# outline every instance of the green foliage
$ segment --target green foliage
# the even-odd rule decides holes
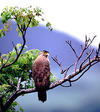
[[[3,22],[4,28],[3,27],[0,31],[0,38],[3,36],[5,36],[5,32],[8,31],[9,26],[9,22],[11,23],[12,18],[13,19],[13,21],[14,19],[17,24],[17,29],[16,29],[19,34],[20,37],[22,35],[22,31],[20,31],[24,29],[22,28],[26,28],[27,29],[28,27],[32,27],[39,26],[40,20],[42,21],[44,19],[41,19],[41,17],[43,14],[42,10],[39,8],[32,8],[31,6],[26,8],[13,7],[7,8],[9,7],[4,8],[1,14],[2,24]],[[52,28],[50,23],[48,22],[46,25],[47,28],[51,31],[52,31]]]
[[[29,74],[29,70],[33,69],[32,68],[32,64],[33,62],[36,58],[38,56],[39,50],[35,49],[37,50],[30,50],[25,52],[24,50],[23,52],[20,56],[16,63],[9,67],[3,69],[1,73],[0,72],[0,76],[4,77],[0,79],[2,79],[2,81],[0,83],[1,83],[3,84],[5,80],[5,83],[7,83],[7,81],[10,81],[12,84],[17,85],[18,79],[20,77],[22,77],[22,80],[25,81],[25,84],[22,85],[23,89],[24,87],[28,88],[31,87],[31,82],[28,75]],[[10,58],[8,62],[6,64],[12,63],[11,62],[15,59],[16,53],[16,52],[14,48],[12,52],[10,52]],[[4,54],[1,56],[5,57],[5,59],[4,61],[5,63],[9,55],[9,52],[8,54]],[[21,44],[17,44],[17,49],[19,49],[20,51]]]
[[[51,32],[53,29],[50,22],[49,21],[46,25],[46,26]]]
[[[5,90],[6,91],[10,86],[6,84],[2,84],[1,86],[0,84],[0,95],[2,92],[3,94]]]
[[[52,83],[58,80],[58,79],[55,75],[50,72],[50,82]]]
[[[0,97],[4,96],[3,97],[3,104],[5,104],[7,100],[16,89],[17,84],[18,82],[18,80],[21,76],[22,80],[21,85],[21,89],[33,88],[34,86],[34,82],[32,78],[28,75],[30,70],[32,69],[32,65],[35,59],[37,58],[38,54],[40,51],[36,49],[34,49],[26,51],[24,50],[27,50],[27,46],[25,46],[22,53],[18,59],[17,62],[10,66],[2,69],[2,70],[0,73]],[[39,26],[40,20],[43,21],[44,21],[43,17],[41,20],[41,18],[43,14],[42,10],[39,8],[32,8],[31,6],[26,8],[13,7],[7,8],[9,7],[4,8],[1,14],[1,18],[3,26],[4,27],[0,29],[0,38],[6,36],[6,32],[8,32],[11,25],[11,21],[13,20],[15,21],[17,25],[17,29],[16,30],[19,34],[20,37],[25,31],[26,32],[28,27],[32,28],[38,26]],[[6,54],[0,55],[0,67],[5,64],[6,65],[11,63],[15,60],[16,56],[16,50],[15,47],[12,51]],[[19,111],[17,111],[18,112],[23,112],[23,110],[20,105],[16,102],[13,102],[7,111],[8,112],[16,112],[16,107],[17,106],[19,106]],[[46,25],[47,28],[51,31],[53,30],[51,26],[51,23],[48,22]],[[56,79],[51,72],[50,77],[51,75],[50,80],[52,82],[54,82]],[[18,54],[20,50],[22,45],[20,44],[17,44],[16,46]],[[25,33],[24,34],[27,34]]]
[[[3,28],[1,29],[0,30],[0,38],[3,36],[5,36],[5,32]]]
[[[25,51],[27,49],[26,45],[23,52],[24,53],[22,53],[16,63],[6,68],[4,68],[0,74],[0,96],[4,95],[5,93],[6,95],[3,99],[3,103],[7,102],[6,101],[12,93],[14,91],[15,91],[16,88],[14,88],[10,85],[9,84],[9,83],[15,86],[17,86],[18,80],[19,77],[23,77],[22,78],[21,88],[27,89],[28,88],[33,88],[34,86],[34,82],[32,78],[27,74],[29,74],[29,70],[33,69],[32,68],[32,65],[34,61],[38,55],[38,54],[40,51],[36,49]],[[9,53],[8,54],[4,54],[0,57],[4,57],[4,58],[3,62],[7,62],[6,61],[9,56],[10,53],[10,55],[9,61],[5,64],[9,64],[10,63],[15,59],[16,53],[15,49],[14,49]],[[13,112],[15,112],[14,110],[16,110],[15,108],[16,104],[15,106],[16,103],[13,103],[9,109],[8,112],[12,111],[13,110]],[[18,50],[19,51],[21,47],[21,44],[17,44],[16,47]],[[20,106],[20,111],[24,112],[23,111],[23,110]],[[1,67],[1,62],[0,65]]]
[[[22,54],[20,56],[16,63],[15,63],[12,65],[6,68],[4,68],[0,74],[0,95],[6,94],[6,95],[3,99],[3,103],[5,103],[8,98],[9,98],[12,93],[12,92],[16,90],[16,88],[12,87],[9,83],[15,86],[17,86],[18,80],[21,76],[22,78],[21,88],[26,89],[35,87],[34,86],[34,82],[32,78],[28,75],[30,70],[32,70],[32,65],[34,61],[37,57],[40,51],[38,49],[34,49],[26,51],[27,50],[27,46],[25,46],[25,47]],[[7,54],[4,54],[0,57],[4,57],[4,58],[3,62],[6,62],[8,57],[9,57],[9,54],[10,54],[10,57],[7,63],[5,64],[9,64],[10,63],[15,59],[16,55],[16,51],[14,48],[10,53]],[[19,105],[17,102],[13,102],[11,106],[7,112],[12,112],[10,111],[16,112],[16,111],[15,107]],[[51,72],[50,74],[50,81],[53,82],[57,80],[57,79]],[[18,49],[18,53],[19,52],[22,45],[21,44],[17,44],[16,47]],[[20,111],[23,112],[23,109],[19,106],[20,107]],[[0,67],[1,65],[2,63],[0,63]]]
[[[41,9],[37,7],[33,9],[35,10],[34,11],[37,16],[41,16],[43,13]]]
[[[5,111],[8,112],[24,112],[24,111],[20,105],[20,104],[15,101],[11,104],[11,105],[9,109],[10,110]],[[16,105],[18,109],[16,111]]]

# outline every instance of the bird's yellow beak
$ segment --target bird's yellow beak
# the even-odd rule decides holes
[[[49,53],[48,52],[44,52],[45,57],[46,56],[49,56]]]

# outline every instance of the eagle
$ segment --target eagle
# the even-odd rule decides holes
[[[38,56],[35,60],[32,67],[32,75],[35,85],[36,89],[38,93],[38,99],[43,102],[45,102],[47,99],[46,90],[49,88],[50,84],[50,65],[48,55],[49,57],[49,52],[45,50],[43,50]]]

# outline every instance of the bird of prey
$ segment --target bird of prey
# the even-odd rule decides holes
[[[47,98],[46,91],[49,87],[50,85],[50,66],[48,57],[49,53],[48,51],[44,50],[41,52],[40,53],[34,62],[32,68],[32,76],[34,80],[36,89],[38,93],[38,99],[43,102],[46,101]]]

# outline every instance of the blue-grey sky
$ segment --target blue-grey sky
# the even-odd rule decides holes
[[[66,88],[60,87],[60,86],[48,91],[48,98],[46,102],[45,103],[41,103],[39,100],[38,102],[37,93],[32,93],[24,96],[20,96],[17,100],[22,107],[25,111],[26,112],[72,112],[99,112],[100,110],[100,64],[97,64],[97,65],[93,67],[78,81],[73,83],[71,88]],[[55,30],[51,32],[43,26],[41,25],[40,27],[32,28],[33,29],[28,29],[27,34],[26,36],[28,49],[37,49],[42,50],[44,49],[49,51],[50,53],[50,57],[49,55],[51,67],[51,72],[58,77],[61,76],[59,68],[51,58],[51,56],[53,56],[57,55],[59,60],[62,61],[63,66],[66,67],[75,62],[76,59],[68,45],[67,45],[65,41],[67,40],[71,40],[73,45],[77,52],[78,54],[80,50],[80,45],[83,44],[83,43],[70,35],[66,33],[58,32],[60,31]],[[11,50],[13,46],[11,45],[12,41],[14,41],[14,43],[21,42],[21,37],[18,37],[18,33],[16,33],[16,25],[14,22],[12,25],[12,31],[8,32],[6,35],[6,37],[0,39],[0,52],[5,53]],[[69,72],[69,73],[73,72],[73,70],[72,68]],[[0,26],[1,28],[1,23]]]

